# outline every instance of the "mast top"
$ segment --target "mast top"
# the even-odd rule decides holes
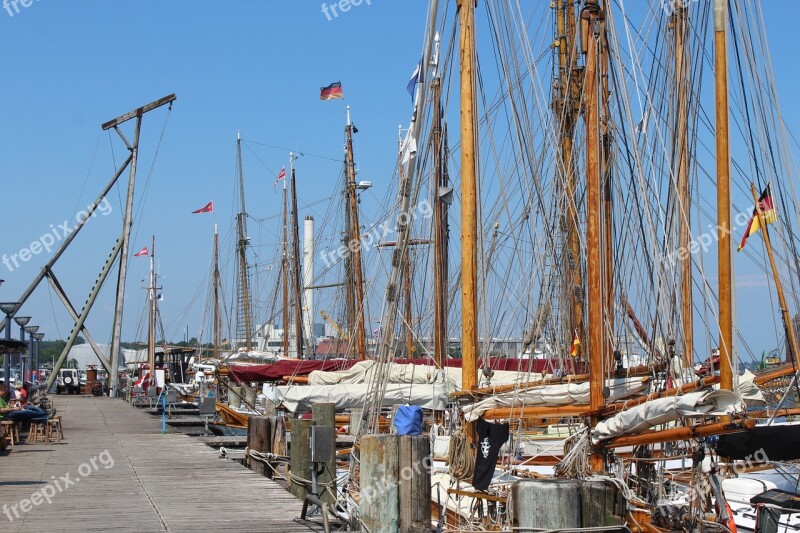
[[[218,233],[218,226],[216,222],[214,225],[214,235],[217,235]]]
[[[728,7],[727,0],[715,0],[714,9],[715,31],[719,32],[726,30],[726,26],[728,15]]]
[[[348,127],[351,126],[350,110],[350,106],[348,104],[346,107],[347,121],[347,125]]]
[[[237,130],[237,141],[240,141],[241,139],[240,130]]]

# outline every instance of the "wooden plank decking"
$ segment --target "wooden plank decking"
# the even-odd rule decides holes
[[[63,416],[65,439],[61,444],[21,444],[0,455],[0,531],[22,532],[59,531],[230,531],[297,532],[315,530],[293,520],[300,515],[301,503],[277,484],[232,461],[220,459],[218,451],[188,436],[172,432],[162,436],[160,419],[139,410],[120,400],[79,396],[53,396],[59,414]],[[40,505],[28,504],[28,513],[20,504],[23,499]]]

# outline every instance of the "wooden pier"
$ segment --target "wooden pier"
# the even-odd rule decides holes
[[[129,531],[133,532],[192,531],[304,532],[322,530],[316,524],[295,522],[303,504],[276,483],[251,471],[235,462],[219,458],[219,452],[196,439],[171,430],[161,435],[161,419],[141,411],[120,400],[79,396],[53,396],[58,414],[62,415],[65,438],[61,444],[20,444],[0,454],[0,531],[21,532],[56,531]]]

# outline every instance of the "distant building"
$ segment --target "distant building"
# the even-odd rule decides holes
[[[73,346],[67,356],[65,364],[72,359],[76,360],[79,369],[84,369],[89,365],[96,365],[100,368],[101,364],[90,344],[89,343]],[[137,350],[125,349],[120,348],[119,359],[119,368],[124,368],[130,361],[137,362]],[[106,359],[110,361],[111,344],[97,344],[101,352]]]

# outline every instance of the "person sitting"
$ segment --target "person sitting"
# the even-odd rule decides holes
[[[17,382],[15,386],[15,398],[19,401],[20,405],[24,407],[28,402],[28,391],[25,386]]]
[[[24,408],[21,404],[14,407],[9,406],[9,392],[7,388],[4,384],[0,384],[0,414],[3,420],[8,420],[21,423],[21,431],[27,431],[31,422],[40,423],[47,422],[48,416],[48,412],[28,403]]]

